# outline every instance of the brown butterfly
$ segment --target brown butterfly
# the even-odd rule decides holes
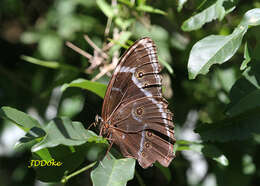
[[[114,143],[119,146],[123,156],[137,159],[139,163],[143,168],[147,168],[157,161],[163,166],[168,167],[170,163],[175,156],[173,152],[173,145],[175,141],[174,134],[174,125],[172,119],[173,114],[167,108],[168,104],[162,96],[161,84],[162,78],[160,74],[161,69],[158,63],[157,52],[155,44],[151,39],[146,37],[135,42],[124,54],[121,58],[110,81],[106,92],[102,109],[102,117],[96,117],[96,123],[100,123],[100,135],[108,138],[111,145]]]

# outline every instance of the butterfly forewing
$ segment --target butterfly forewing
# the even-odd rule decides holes
[[[172,118],[172,114],[167,108],[168,104],[162,96],[161,83],[162,79],[159,73],[160,73],[161,69],[158,63],[156,46],[150,38],[143,38],[132,45],[125,53],[122,57],[117,66],[109,84],[105,97],[102,110],[103,123],[109,123],[109,135],[111,140],[120,147],[122,154],[127,157],[132,157],[138,160],[139,164],[144,168],[151,166],[156,161],[160,162],[163,166],[168,166],[174,156],[173,153],[173,143],[175,142]]]
[[[106,92],[102,110],[102,118],[105,119],[113,112],[118,105],[127,89],[132,91],[135,94],[130,94],[131,92],[126,96],[137,94],[137,90],[129,87],[129,84],[132,80],[133,74],[137,75],[141,75],[145,73],[150,75],[155,73],[160,73],[160,67],[158,64],[156,53],[156,49],[154,44],[152,40],[148,38],[143,38],[132,45],[124,54],[121,58],[118,64],[110,81]],[[157,74],[157,81],[162,81]],[[146,85],[144,81],[143,86]],[[152,51],[149,54],[148,51]],[[142,72],[141,69],[145,69]],[[137,74],[141,71],[142,73]],[[141,86],[141,84],[138,85]],[[157,82],[160,83],[162,82]]]

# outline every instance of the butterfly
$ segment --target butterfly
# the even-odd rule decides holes
[[[96,123],[100,123],[100,135],[109,139],[110,147],[115,144],[119,147],[122,154],[126,157],[137,159],[141,167],[146,168],[152,166],[156,160],[163,166],[168,167],[170,163],[175,156],[173,150],[173,146],[175,142],[174,133],[174,125],[172,120],[173,114],[168,108],[168,104],[162,95],[162,78],[160,74],[161,68],[158,62],[157,51],[154,43],[150,38],[146,37],[137,41],[124,53],[115,69],[106,91],[102,108],[102,115],[96,117]]]

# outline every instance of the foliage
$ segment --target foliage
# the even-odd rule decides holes
[[[0,98],[1,102],[0,115],[1,119],[0,132],[0,180],[3,185],[34,185],[35,180],[71,185],[185,185],[193,186],[206,185],[219,185],[223,186],[234,185],[240,186],[251,185],[259,185],[259,180],[260,108],[260,26],[260,3],[255,0],[247,2],[228,0],[193,1],[181,0],[177,1],[115,0],[107,0],[87,1],[83,0],[27,1],[18,2],[3,0],[0,7],[2,57],[0,67]],[[176,142],[175,146],[176,156],[170,166],[166,168],[157,163],[151,168],[143,170],[134,159],[122,157],[116,147],[112,147],[110,153],[106,153],[109,144],[105,138],[97,135],[98,127],[87,129],[94,121],[95,115],[100,113],[107,85],[121,53],[135,41],[142,37],[152,37],[158,48],[159,61],[163,67],[163,91],[169,102],[169,109],[174,112]],[[29,160],[53,161],[61,161],[63,166],[27,168]],[[13,150],[3,150],[8,141],[6,137],[9,129],[9,135],[16,139]],[[12,124],[25,133],[19,136],[11,130]],[[200,167],[200,174],[194,172],[196,165]],[[202,166],[207,166],[203,173]]]

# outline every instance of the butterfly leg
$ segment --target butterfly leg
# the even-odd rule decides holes
[[[92,122],[86,130],[88,130],[94,125],[96,128],[96,123],[94,121],[93,124]]]
[[[111,142],[108,148],[105,156],[110,160],[110,158],[108,154],[114,142],[114,141],[111,140]]]

